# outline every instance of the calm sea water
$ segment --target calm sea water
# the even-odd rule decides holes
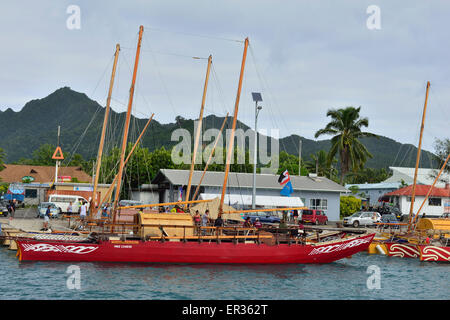
[[[406,299],[429,299],[448,300],[450,296],[450,265],[436,262],[421,262],[415,259],[397,258],[360,253],[351,258],[324,265],[261,265],[257,266],[243,265],[176,265],[154,264],[79,263],[43,262],[19,262],[14,252],[0,247],[0,299],[110,299],[211,300],[222,300],[274,299],[278,300],[343,299]],[[80,289],[68,289],[67,282],[70,275],[66,272],[71,264],[80,267]],[[368,289],[367,284],[369,277],[374,275],[369,266],[378,266],[380,273],[380,289]]]

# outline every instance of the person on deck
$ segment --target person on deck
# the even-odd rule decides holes
[[[208,211],[207,209],[202,217],[202,226],[207,226],[209,222],[210,218],[209,217],[209,210]]]
[[[294,223],[297,223],[298,222],[298,218],[299,214],[298,215],[298,210],[293,210],[293,213]]]
[[[219,215],[217,219],[215,220],[214,225],[216,227],[223,227],[224,223],[220,215]]]
[[[243,227],[246,228],[250,228],[252,227],[251,218],[249,217],[248,216],[244,222]]]
[[[69,215],[72,214],[73,209],[72,206],[72,202],[69,202],[69,204],[67,208],[67,212]]]
[[[201,225],[202,227],[206,227],[208,224],[210,219],[209,216],[209,210],[206,210],[203,216],[202,215],[202,220]],[[205,235],[206,235],[206,229],[204,229],[203,231],[202,229],[202,234]]]
[[[201,218],[200,214],[198,210],[196,210],[196,212],[193,218],[194,222],[194,223],[196,226],[200,226],[201,222]]]
[[[258,229],[262,227],[262,224],[259,220],[259,218],[256,218],[254,224],[252,225],[256,228],[258,228]]]
[[[80,210],[80,218],[83,223],[85,219],[87,214],[87,202],[85,202],[81,205]]]
[[[108,218],[107,217],[109,216],[108,211],[109,207],[108,209],[108,203],[107,203],[103,206],[102,211],[102,217]]]

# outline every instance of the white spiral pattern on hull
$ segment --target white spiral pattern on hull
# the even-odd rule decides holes
[[[434,246],[427,246],[422,249],[422,255],[421,260],[426,261],[450,261],[450,248],[446,247],[446,248]]]
[[[389,254],[390,256],[401,257],[405,257],[416,258],[420,256],[420,253],[414,245],[414,247],[412,246],[400,244],[393,244],[389,246]]]

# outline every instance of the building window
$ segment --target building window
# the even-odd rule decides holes
[[[429,206],[441,206],[441,198],[429,198],[428,201]]]
[[[37,198],[37,190],[35,189],[25,189],[25,198]]]
[[[407,198],[406,196],[406,201],[409,202],[411,202],[412,198],[413,197],[408,196]]]
[[[322,210],[326,212],[328,207],[327,204],[327,199],[310,199],[310,209],[317,209]]]

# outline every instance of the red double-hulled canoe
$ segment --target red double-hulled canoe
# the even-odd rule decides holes
[[[405,242],[401,243],[397,242],[385,242],[388,251],[388,255],[391,256],[395,257],[418,258],[420,257],[420,252],[417,246],[417,245],[412,244]]]
[[[338,240],[314,244],[290,244],[284,243],[272,245],[260,243],[204,242],[188,242],[125,240],[126,241],[114,240],[101,241],[90,243],[26,239],[16,239],[19,248],[18,255],[20,260],[29,261],[105,262],[133,262],[156,263],[202,263],[225,264],[278,264],[301,263],[329,263],[350,256],[367,249],[375,234],[366,234]]]
[[[418,258],[422,261],[431,261],[450,262],[450,247],[446,246],[424,245],[419,245],[408,243],[385,242],[385,244],[388,250],[388,255],[391,256],[397,257]]]
[[[450,247],[446,246],[423,245],[422,245],[417,246],[420,252],[420,260],[425,261],[431,261],[450,262]]]

